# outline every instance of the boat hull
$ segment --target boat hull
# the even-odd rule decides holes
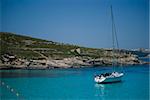
[[[107,78],[103,81],[101,82],[97,82],[100,84],[111,83],[115,83],[123,81],[122,80],[122,76],[118,77],[110,78]]]
[[[100,84],[103,83],[112,83],[121,82],[122,81],[123,73],[118,74],[117,76],[113,76],[112,78],[112,76],[104,77],[99,78],[98,76],[96,77],[95,78],[95,82]]]

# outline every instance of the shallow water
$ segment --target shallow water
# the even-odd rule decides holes
[[[100,73],[112,71],[110,67],[103,67],[89,68],[67,69],[63,69],[43,70],[2,70],[0,71],[1,75],[1,84],[0,91],[1,99],[28,99],[32,100],[39,99],[65,99],[63,100],[70,99],[80,99],[101,100],[130,100],[148,100],[149,98],[149,65],[138,65],[134,66],[127,66],[123,68],[125,73],[124,78],[123,76],[122,82],[118,83],[110,84],[96,84],[94,81],[94,75]],[[13,92],[9,91],[13,88]],[[6,84],[2,84],[3,81]],[[6,88],[8,84],[9,88]],[[18,93],[18,95],[15,94]]]

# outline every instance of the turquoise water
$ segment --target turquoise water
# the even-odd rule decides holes
[[[67,100],[73,99],[78,100],[82,99],[97,100],[148,100],[149,98],[149,65],[138,65],[134,66],[126,66],[124,69],[125,74],[122,82],[113,84],[96,84],[93,79],[95,74],[106,72],[111,70],[111,68],[109,67],[100,67],[90,68],[68,69],[64,69],[42,70],[2,70],[0,71],[1,75],[1,84],[0,88],[1,90],[0,95],[2,100],[9,99],[28,99],[32,100],[41,99],[43,100],[50,99],[54,100],[59,99],[59,100],[64,99],[64,100],[69,99]],[[11,90],[10,92],[11,88],[15,89],[12,93]],[[2,83],[3,82],[6,84],[2,85]],[[8,84],[9,88],[6,88]],[[18,93],[18,96],[15,94]]]

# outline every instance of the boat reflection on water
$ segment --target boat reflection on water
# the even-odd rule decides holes
[[[116,98],[120,95],[117,94],[118,90],[119,92],[122,86],[123,86],[123,82],[122,81],[114,84],[95,84],[94,87],[96,88],[95,95],[96,96],[100,98],[100,100],[104,100],[111,96],[111,97]],[[109,92],[112,91],[114,92]]]
[[[95,84],[96,89],[97,87],[96,91],[97,89],[96,96],[103,97],[104,97],[105,93],[105,85],[107,84]],[[102,97],[101,99],[103,100]]]

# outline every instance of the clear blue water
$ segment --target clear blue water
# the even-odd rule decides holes
[[[96,84],[93,79],[95,74],[106,72],[111,70],[111,68],[109,67],[84,68],[74,69],[64,69],[42,70],[2,70],[0,71],[1,75],[1,83],[4,81],[5,85],[0,84],[0,95],[2,100],[9,99],[28,99],[32,100],[41,99],[48,100],[46,99],[52,100],[50,99],[55,100],[59,99],[60,100],[73,99],[78,100],[82,99],[97,100],[148,100],[149,98],[149,65],[137,65],[133,66],[126,66],[124,69],[125,74],[123,78],[123,81],[119,83],[109,84]],[[10,92],[10,88],[13,88],[15,92]],[[18,98],[15,93],[19,93],[19,94]],[[8,84],[9,88],[7,88]]]

